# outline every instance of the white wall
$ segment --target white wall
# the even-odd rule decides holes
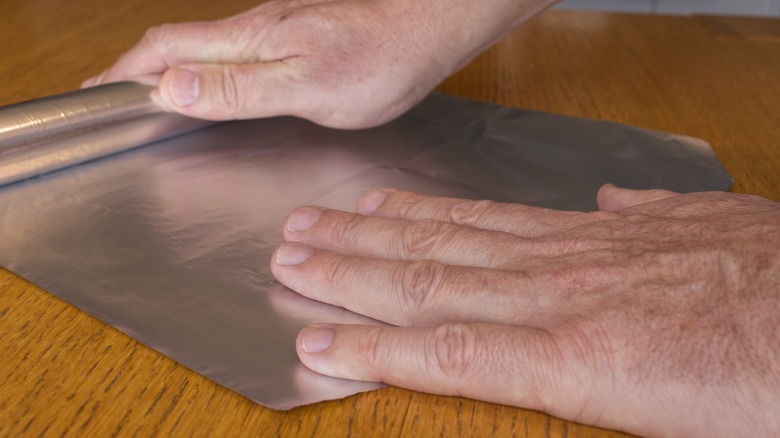
[[[595,10],[601,10],[635,12],[674,14],[689,14],[693,13],[706,14],[720,14],[766,16],[780,16],[780,0],[565,0],[557,6],[561,8]]]

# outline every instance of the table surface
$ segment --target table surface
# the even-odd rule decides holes
[[[452,397],[442,397],[389,388],[282,412],[266,409],[194,373],[0,267],[0,436],[41,435],[237,435],[353,434],[391,436],[621,436],[618,432],[601,430],[553,418],[537,412]],[[780,20],[721,17],[683,17],[630,15],[552,10],[536,17],[440,86],[443,92],[518,107],[609,120],[707,139],[735,180],[734,191],[780,199]],[[0,19],[0,105],[76,89],[81,81],[105,68],[152,24],[223,17],[250,8],[256,1],[156,0],[126,0],[109,4],[96,0],[0,0],[3,13]]]

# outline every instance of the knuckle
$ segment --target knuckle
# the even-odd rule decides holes
[[[495,204],[496,203],[488,200],[481,200],[479,201],[467,201],[453,205],[448,213],[448,217],[452,223],[464,225],[474,225],[480,222],[483,217],[494,209]]]
[[[284,32],[284,52],[304,56],[335,67],[339,64],[339,60],[349,59],[348,54],[350,48],[357,49],[357,44],[361,35],[356,35],[355,28],[356,22],[348,22],[334,14],[321,12],[311,8],[292,9],[276,15],[278,18],[276,24],[286,30],[296,29],[296,32]],[[274,39],[279,38],[271,34]],[[330,56],[321,56],[326,53]]]
[[[436,246],[438,241],[443,238],[443,234],[445,223],[438,221],[428,219],[413,222],[402,230],[400,242],[403,255],[408,256],[423,258],[432,252]]]
[[[153,49],[159,50],[163,53],[167,53],[179,40],[177,37],[181,25],[170,23],[166,23],[154,26],[153,26],[146,30],[141,40],[141,44],[145,45]]]
[[[172,25],[168,23],[158,25],[154,26],[147,29],[141,40],[149,44],[155,44],[166,40],[165,35],[167,35]]]
[[[396,207],[398,216],[402,218],[411,218],[415,217],[416,212],[419,206],[419,203],[416,199],[408,197],[401,197],[396,200]]]
[[[233,64],[222,66],[219,81],[219,93],[220,99],[219,103],[222,112],[232,116],[237,116],[242,114],[244,110],[244,101],[239,90],[239,84],[237,80],[238,76]]]
[[[354,264],[350,258],[343,256],[337,256],[328,259],[323,264],[324,279],[328,284],[335,285],[344,285],[349,283],[350,279],[354,278],[356,274]]]
[[[259,39],[266,35],[257,29],[260,24],[256,15],[245,15],[243,16],[235,16],[224,19],[217,22],[219,26],[232,36],[234,43],[239,49],[240,53],[243,55],[242,60],[255,60],[257,56],[256,50],[259,44]]]
[[[428,372],[434,376],[438,375],[455,382],[462,382],[470,380],[472,371],[477,368],[478,352],[477,332],[473,326],[461,323],[448,323],[435,328],[432,333],[430,340],[429,354],[426,355]]]
[[[441,287],[444,276],[445,266],[440,263],[428,260],[424,260],[406,265],[403,269],[400,284],[401,289],[400,294],[401,305],[412,311],[430,306],[431,301],[436,301],[442,293]],[[411,312],[413,315],[417,312]]]
[[[357,348],[359,356],[363,358],[365,364],[372,368],[378,368],[378,366],[386,362],[383,352],[381,348],[382,344],[381,341],[382,329],[378,327],[372,327],[362,332],[357,341]]]
[[[549,273],[550,279],[545,281],[549,284],[556,284],[558,290],[567,295],[576,295],[585,297],[590,301],[593,297],[590,292],[608,287],[611,282],[616,278],[622,278],[623,273],[619,269],[612,266],[610,262],[606,260],[602,260],[605,266],[598,266],[591,264],[575,267],[570,266],[554,270]]]
[[[332,236],[333,242],[337,245],[342,245],[356,239],[363,219],[357,215],[352,215],[348,220],[339,222],[339,224],[332,228]]]

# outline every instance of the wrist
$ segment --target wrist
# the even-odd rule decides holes
[[[416,39],[417,44],[424,47],[424,55],[436,57],[435,61],[443,67],[446,77],[458,70],[479,54],[494,44],[522,23],[559,0],[490,0],[476,3],[472,0],[434,0],[421,2],[417,0],[386,0],[393,21],[399,23],[409,35]]]

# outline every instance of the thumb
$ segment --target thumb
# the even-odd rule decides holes
[[[600,188],[597,197],[597,203],[600,211],[605,211],[616,212],[634,206],[664,199],[678,195],[678,193],[662,189],[644,190],[637,190],[622,188],[610,184],[606,184]]]
[[[280,62],[270,62],[253,64],[190,64],[177,66],[169,69],[162,76],[158,89],[151,94],[156,103],[165,109],[201,119],[220,120],[243,119],[295,114],[298,108],[294,96],[299,95],[295,91],[290,79],[290,66]]]
[[[583,409],[584,393],[590,388],[574,376],[563,374],[574,369],[577,359],[558,357],[560,350],[551,345],[553,340],[546,332],[524,328],[486,324],[463,324],[453,323],[431,328],[410,328],[345,325],[322,325],[307,327],[300,332],[297,341],[297,352],[304,365],[321,374],[354,380],[375,381],[424,392],[465,397],[545,411],[571,418]]]

